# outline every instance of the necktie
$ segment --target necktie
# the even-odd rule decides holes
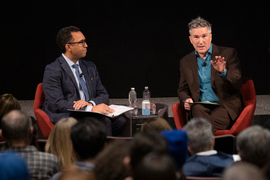
[[[79,81],[79,89],[83,91],[85,96],[85,101],[89,101],[89,96],[86,84],[79,72],[78,64],[73,64],[72,67],[75,68],[75,72],[77,77]]]

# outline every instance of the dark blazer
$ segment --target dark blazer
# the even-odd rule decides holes
[[[242,110],[242,104],[240,91],[242,86],[240,62],[237,53],[235,49],[231,48],[217,46],[213,44],[212,47],[212,60],[216,56],[220,56],[225,57],[226,62],[227,76],[225,80],[220,77],[217,70],[216,71],[211,64],[211,85],[213,90],[219,99],[221,104],[225,107],[233,121],[238,117]],[[197,61],[195,51],[194,51],[184,57],[180,61],[180,79],[178,91],[178,96],[181,102],[182,102],[188,98],[192,98],[194,102],[198,102],[200,96],[199,83],[199,79]]]
[[[183,173],[187,176],[206,177],[221,177],[224,170],[225,169],[231,165],[234,161],[232,155],[221,152],[216,153],[218,154],[210,155],[198,155],[196,154],[188,158],[183,166]]]
[[[45,102],[42,108],[43,112],[44,110],[50,118],[53,123],[55,123],[64,117],[69,117],[70,113],[67,109],[73,109],[73,101],[77,101],[80,100],[79,90],[74,76],[68,64],[62,55],[50,64],[46,66],[43,79],[43,87],[45,94]],[[109,103],[109,96],[105,88],[102,84],[96,67],[93,62],[79,59],[79,63],[87,85],[89,95],[91,100],[98,104],[104,103],[107,104]]]

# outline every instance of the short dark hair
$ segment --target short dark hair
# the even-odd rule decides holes
[[[130,163],[132,167],[135,167],[143,158],[143,157],[149,153],[153,152],[161,154],[168,154],[168,150],[167,143],[165,137],[164,137],[157,133],[148,133],[140,132],[135,135],[131,143],[130,150],[130,159],[131,159]]]
[[[62,53],[65,53],[66,51],[65,46],[66,44],[71,42],[73,38],[72,34],[70,33],[73,32],[77,32],[81,30],[77,27],[73,26],[67,26],[69,27],[65,27],[60,30],[59,31],[56,38],[56,41]]]
[[[73,150],[74,149],[81,160],[86,160],[90,158],[95,158],[98,153],[103,149],[106,139],[106,129],[105,125],[101,122],[93,118],[88,117],[78,121],[71,129],[71,138],[73,146]]]
[[[165,154],[148,153],[145,157],[144,157],[142,161],[140,161],[138,165],[133,169],[133,179],[136,180],[147,180],[151,179],[160,180],[165,180],[169,179],[172,180],[176,180],[176,169],[173,161],[169,155]]]
[[[11,142],[15,141],[26,141],[30,140],[31,124],[31,120],[29,116],[25,113],[19,110],[12,110],[12,111],[5,115],[2,119],[1,125],[2,129],[2,133],[7,142],[13,143]]]

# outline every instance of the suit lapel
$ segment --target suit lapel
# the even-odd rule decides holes
[[[70,68],[70,67],[66,61],[62,56],[60,56],[59,61],[61,64],[61,66],[66,73],[67,73],[77,90],[79,92],[78,86],[74,76]]]
[[[211,83],[212,89],[214,87],[214,83],[216,75],[217,75],[217,72],[211,64]],[[219,56],[220,54],[219,55],[219,50],[217,46],[213,44],[212,45],[212,55],[211,59],[214,60],[215,58],[215,56]]]
[[[195,88],[199,89],[199,81],[198,68],[197,59],[195,54],[195,50],[193,56],[194,57],[192,57],[190,61],[189,60],[191,72],[193,72],[193,73],[195,84],[198,86]]]

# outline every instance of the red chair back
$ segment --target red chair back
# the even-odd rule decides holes
[[[47,114],[39,108],[44,104],[45,100],[45,95],[43,89],[43,84],[41,83],[39,83],[37,87],[34,102],[34,104],[33,109],[34,107],[34,113],[36,117],[39,127],[44,137],[45,138],[47,139],[54,125],[51,121]]]

